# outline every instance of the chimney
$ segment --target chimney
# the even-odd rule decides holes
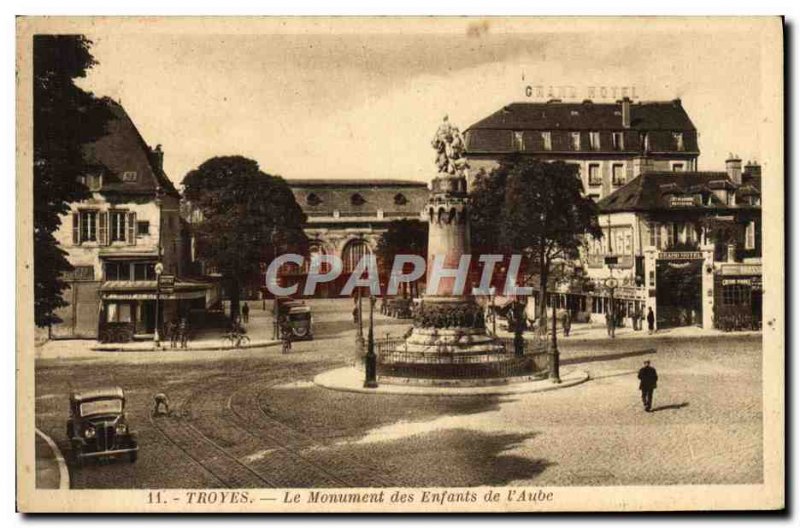
[[[744,173],[751,179],[761,179],[761,165],[754,161],[750,162],[750,161],[744,166]]]
[[[162,148],[159,143],[155,148],[150,149],[150,159],[152,164],[159,170],[163,170],[163,160],[164,154]]]
[[[739,185],[742,183],[742,162],[738,156],[731,154],[726,161],[726,170],[729,178],[734,184]]]
[[[626,97],[622,101],[622,126],[626,129],[630,128],[631,124],[631,102],[630,98]]]

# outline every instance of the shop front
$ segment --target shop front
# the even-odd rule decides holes
[[[762,328],[762,308],[763,284],[760,264],[723,264],[715,275],[714,294],[715,294],[714,311],[715,327],[724,331],[757,330]]]
[[[98,332],[99,340],[103,342],[127,342],[136,339],[152,339],[157,324],[163,336],[164,322],[177,321],[184,317],[188,318],[192,311],[205,309],[209,285],[204,282],[181,280],[175,282],[174,289],[170,293],[156,291],[157,281],[105,281],[100,288],[101,305]]]

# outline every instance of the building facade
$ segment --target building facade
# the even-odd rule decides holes
[[[600,240],[588,239],[581,255],[581,267],[594,288],[586,300],[586,310],[603,315],[608,309],[611,297],[607,279],[614,278],[617,285],[614,294],[616,308],[625,316],[652,308],[659,328],[693,325],[709,328],[756,328],[761,322],[761,168],[757,165],[748,163],[743,170],[741,160],[733,158],[726,161],[727,171],[646,172],[599,202],[599,222],[604,234]]]
[[[336,282],[320,286],[319,295],[336,296],[362,256],[374,252],[382,234],[386,231],[390,222],[403,219],[423,222],[422,213],[428,198],[427,183],[408,180],[288,179],[288,183],[296,200],[308,217],[304,230],[309,239],[309,254],[335,255],[343,260],[343,273]],[[299,273],[306,274],[308,266]]]
[[[185,278],[188,257],[186,231],[180,216],[180,195],[162,169],[163,153],[159,147],[149,148],[124,109],[114,101],[105,98],[114,118],[107,124],[107,134],[84,149],[87,160],[105,169],[96,173],[83,175],[79,179],[90,189],[91,197],[71,205],[55,237],[74,269],[66,279],[70,287],[63,294],[69,305],[56,312],[63,322],[51,328],[53,337],[98,338],[102,340],[126,340],[153,335],[156,325],[186,314],[191,307],[205,308],[209,287],[206,282]],[[169,292],[157,295],[157,272],[175,280]]]
[[[615,103],[597,103],[587,100],[581,103],[566,103],[556,99],[545,103],[512,103],[472,125],[464,132],[471,175],[484,170],[488,172],[509,156],[519,154],[547,161],[562,161],[578,165],[587,194],[596,200],[606,197],[645,171],[696,171],[699,152],[696,129],[679,99],[663,102],[633,102],[627,98]]]

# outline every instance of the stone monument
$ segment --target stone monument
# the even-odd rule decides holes
[[[382,354],[378,362],[377,373],[381,383],[423,384],[444,386],[453,385],[457,386],[508,383],[514,378],[526,382],[533,369],[532,357],[517,356],[500,341],[487,333],[483,310],[472,295],[471,284],[465,284],[462,292],[457,291],[455,277],[443,276],[434,292],[428,291],[415,310],[413,329],[403,344]],[[465,146],[462,133],[445,118],[431,143],[435,150],[438,173],[432,182],[431,192],[424,214],[429,224],[427,265],[428,281],[430,286],[435,260],[439,259],[441,268],[457,269],[462,256],[471,254],[470,241],[469,202],[467,190],[467,176],[468,164],[464,156]]]

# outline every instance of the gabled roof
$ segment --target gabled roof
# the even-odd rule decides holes
[[[102,102],[108,105],[113,117],[106,125],[106,134],[96,141],[84,146],[84,155],[89,162],[101,164],[109,170],[103,174],[102,192],[129,194],[155,194],[156,188],[160,187],[168,194],[179,196],[173,184],[161,168],[155,163],[150,149],[124,108],[118,103],[109,98],[103,98]],[[136,181],[123,181],[123,175],[127,172],[136,172]]]
[[[599,211],[603,213],[629,211],[640,211],[670,209],[669,201],[672,197],[682,196],[689,197],[697,194],[710,193],[712,189],[717,188],[738,189],[738,186],[731,182],[726,172],[695,171],[691,172],[649,172],[641,174],[622,187],[598,202]],[[706,205],[697,204],[697,207],[723,208],[736,207],[725,204],[713,194],[709,194],[710,203]]]
[[[305,180],[291,179],[286,181],[291,189],[297,202],[308,216],[327,216],[338,210],[342,216],[375,216],[380,209],[388,217],[397,216],[418,216],[428,200],[429,192],[426,183],[412,180],[361,180],[311,179]]]
[[[336,188],[353,187],[362,188],[366,187],[370,188],[375,187],[409,187],[416,188],[420,187],[427,188],[427,183],[415,180],[391,179],[377,179],[373,180],[367,179],[287,179],[285,180],[290,187],[329,187]]]
[[[561,102],[522,102],[509,104],[496,112],[472,125],[466,130],[491,129],[518,130],[622,130],[622,103],[596,103],[587,101],[582,103],[572,102],[567,103]],[[692,131],[696,129],[681,103],[679,99],[673,101],[661,102],[631,102],[631,129],[644,131],[651,130]]]

